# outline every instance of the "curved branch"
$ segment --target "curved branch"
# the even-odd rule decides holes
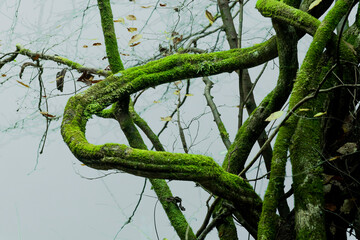
[[[173,55],[157,61],[152,62],[143,66],[132,68],[111,76],[90,88],[82,94],[76,95],[70,98],[65,109],[61,130],[64,140],[77,158],[90,167],[100,169],[118,169],[136,175],[152,178],[161,178],[196,181],[215,194],[233,202],[235,206],[243,204],[251,203],[254,209],[247,209],[248,213],[244,213],[244,216],[258,214],[252,221],[256,223],[261,205],[261,200],[248,183],[237,176],[226,172],[211,158],[206,156],[163,152],[156,152],[130,148],[124,145],[110,143],[102,145],[94,145],[89,143],[85,136],[85,129],[87,121],[93,114],[100,111],[123,97],[145,88],[181,79],[216,74],[241,68],[255,66],[271,59],[276,56],[276,42],[273,38],[266,42],[246,49],[239,49],[222,52],[197,55]]]

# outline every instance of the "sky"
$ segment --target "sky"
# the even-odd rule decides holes
[[[40,143],[46,127],[45,120],[38,111],[39,91],[36,69],[26,68],[21,80],[19,76],[20,66],[29,60],[21,56],[0,70],[0,100],[1,104],[0,129],[0,157],[2,164],[0,176],[0,187],[2,194],[0,209],[0,239],[88,239],[155,239],[154,218],[160,238],[177,239],[148,182],[141,202],[131,223],[118,232],[133,212],[144,184],[143,178],[113,171],[99,171],[83,166],[71,153],[60,136],[61,115],[67,100],[74,92],[74,84],[78,90],[85,85],[73,82],[81,75],[75,71],[67,74],[63,94],[57,91],[55,85],[56,73],[63,67],[50,62],[43,62],[44,72],[42,77],[48,94],[49,113],[58,116],[59,120],[51,122],[43,153],[39,155]],[[98,42],[103,43],[99,14],[94,0],[61,1],[21,0],[2,0],[0,4],[0,55],[14,51],[17,43],[35,52],[63,56],[90,67],[103,68],[107,67],[104,45],[92,46]],[[126,68],[140,64],[158,54],[158,45],[168,46],[173,25],[177,25],[178,34],[194,32],[209,24],[203,13],[205,8],[214,13],[217,9],[205,0],[192,5],[192,1],[162,1],[166,6],[153,10],[157,1],[137,0],[135,4],[127,1],[113,1],[114,20],[124,18],[125,23],[115,23],[119,47]],[[192,122],[188,129],[195,134],[186,137],[194,144],[190,152],[212,156],[220,165],[227,151],[217,135],[217,130],[203,96],[204,85],[199,78],[190,82],[192,95],[181,110],[183,122]],[[167,116],[175,107],[177,96],[172,94],[177,88],[171,85],[150,89],[143,94],[136,105],[136,109],[157,133],[164,124],[160,118]],[[215,82],[212,92],[230,134],[231,139],[235,137],[237,108],[239,97],[234,88],[235,73],[228,73],[210,78]],[[182,197],[186,217],[195,231],[199,228],[206,213],[205,202],[209,195],[191,182],[169,181],[174,196]],[[269,19],[262,18],[254,7],[255,1],[250,1],[245,11],[245,21],[243,46],[261,42],[272,34]],[[116,121],[95,118],[88,122],[87,134],[88,141],[95,144],[110,142],[127,143]],[[275,86],[277,76],[277,63],[270,62],[255,91],[257,103]],[[182,152],[176,124],[172,123],[160,139],[169,151]],[[133,34],[126,30],[131,27],[138,27],[137,34],[142,34],[141,45],[132,48],[127,45]],[[212,49],[216,35],[199,42],[199,48]],[[228,49],[225,38],[221,37],[217,49]],[[248,70],[254,79],[260,71],[261,67]],[[177,7],[183,8],[185,15],[181,17],[173,10]],[[257,191],[262,195],[267,181],[257,186]],[[127,15],[137,15],[137,21],[126,20]],[[299,44],[306,47],[308,39]],[[23,86],[18,81],[27,84],[29,88]]]

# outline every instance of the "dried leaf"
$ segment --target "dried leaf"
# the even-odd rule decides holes
[[[131,27],[126,29],[130,32],[138,31],[137,30],[137,28]]]
[[[83,48],[88,48],[88,45],[83,45]]]
[[[41,55],[37,54],[33,57],[32,56],[32,60],[36,61],[37,60],[38,60],[40,56]]]
[[[333,212],[336,211],[337,208],[335,204],[331,203],[326,203],[325,205],[325,209],[326,209]]]
[[[63,92],[64,80],[64,79],[66,72],[67,69],[65,68],[63,69],[59,72],[56,75],[56,85],[58,90],[62,92]]]
[[[284,113],[284,111],[277,111],[272,113],[269,115],[270,116],[266,118],[265,121],[269,121],[269,122],[277,119],[281,117]]]
[[[151,5],[149,6],[140,6],[140,7],[145,9],[148,8],[153,7]]]
[[[132,36],[128,44],[129,46],[134,43],[139,41],[142,37],[142,34],[137,34],[133,36]]]
[[[310,10],[317,6],[317,5],[321,3],[322,0],[315,0],[315,1],[311,3],[308,10]]]
[[[124,18],[120,17],[120,18],[112,21],[116,22],[125,23],[125,22]]]
[[[355,153],[357,150],[357,144],[354,142],[348,142],[346,143],[336,151],[339,153],[345,155]]]
[[[133,47],[138,45],[142,42],[136,42],[138,43],[134,43],[129,46],[129,47]]]
[[[168,4],[164,3],[164,4],[160,3],[159,5],[162,7],[164,7]]]
[[[211,25],[213,24],[215,20],[212,14],[207,10],[205,12],[206,17],[209,21]]]
[[[77,81],[83,82],[84,83],[89,86],[92,85],[92,81],[94,77],[94,76],[86,71],[84,71],[80,77],[79,77]]]
[[[327,114],[327,112],[319,112],[312,117],[319,117]]]
[[[17,82],[24,86],[28,88],[30,88],[30,86],[20,81],[16,80]]]
[[[97,42],[92,44],[94,45],[92,46],[98,46],[103,45],[101,43]]]
[[[94,84],[98,83],[104,80],[91,80],[91,83]]]
[[[168,117],[161,117],[161,121],[171,121],[172,120],[171,116],[166,116]]]
[[[173,83],[176,85],[178,85],[182,83],[182,81],[177,81]]]
[[[0,75],[3,77],[4,77],[8,76],[5,74]]]
[[[179,95],[180,91],[181,90],[176,90],[174,93],[175,95]]]
[[[126,56],[130,56],[130,54],[120,53],[120,55]]]
[[[126,16],[126,19],[133,21],[137,19],[134,15],[130,15]]]
[[[46,117],[53,118],[57,116],[53,115],[52,115],[47,112],[41,112],[39,113]]]

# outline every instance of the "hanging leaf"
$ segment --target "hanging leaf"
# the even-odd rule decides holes
[[[134,43],[139,41],[142,37],[142,34],[137,34],[133,36],[132,36],[128,44],[129,46]]]
[[[269,122],[277,119],[281,117],[284,113],[284,111],[277,111],[272,113],[269,115],[270,116],[266,118],[265,121],[269,121]]]
[[[171,116],[166,116],[168,117],[161,117],[161,121],[171,121],[172,120]]]
[[[357,150],[357,144],[354,142],[348,142],[346,143],[337,150],[338,153],[345,155],[355,153]]]
[[[311,3],[308,10],[311,10],[312,9],[321,3],[322,0],[315,0],[315,1]]]
[[[302,112],[310,111],[310,109],[306,108],[300,108],[299,111]]]
[[[124,18],[120,17],[120,18],[112,21],[116,22],[125,23],[125,22]]]
[[[132,44],[128,47],[134,47],[140,44],[142,42],[138,42],[136,43]]]
[[[331,158],[330,157],[329,161],[333,161],[339,158],[340,158],[340,156],[336,156]]]
[[[98,46],[103,45],[101,43],[97,42],[92,44],[94,45],[92,46]]]
[[[126,29],[130,32],[138,31],[137,30],[137,28],[131,27]]]
[[[33,57],[32,56],[32,60],[36,61],[37,60],[38,60],[40,56],[41,55],[37,54]]]
[[[86,71],[84,71],[80,77],[79,77],[77,81],[82,82],[89,86],[92,85],[92,81],[94,77],[94,76]]]
[[[56,75],[56,85],[58,90],[62,92],[63,92],[64,80],[64,79],[66,72],[67,69],[65,68],[63,69],[59,72]]]
[[[52,115],[47,112],[44,112],[40,111],[40,115],[41,114],[46,117],[53,118],[57,116],[53,115]]]
[[[134,15],[130,15],[126,16],[126,19],[133,21],[137,19]]]
[[[98,83],[104,80],[91,80],[91,83],[94,84]]]
[[[320,112],[316,113],[313,117],[319,117],[327,114],[327,112]]]
[[[17,82],[24,86],[28,88],[30,88],[30,86],[20,81],[16,80]]]
[[[211,25],[213,24],[215,20],[212,14],[207,10],[205,12],[206,17],[209,21]]]

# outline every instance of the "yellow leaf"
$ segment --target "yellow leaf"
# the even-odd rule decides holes
[[[125,22],[124,18],[120,17],[119,19],[114,20],[114,22],[116,22],[125,23]]]
[[[149,6],[141,6],[141,8],[148,8],[153,7],[151,5]]]
[[[212,14],[207,10],[205,12],[206,17],[209,21],[211,25],[212,25],[215,19],[214,18]]]
[[[184,95],[186,96],[195,96],[193,94],[189,93],[189,94]]]
[[[310,111],[310,109],[306,108],[300,108],[299,111],[306,112],[306,111]]]
[[[28,88],[30,88],[30,86],[20,81],[16,80],[17,82],[24,86]]]
[[[171,121],[172,120],[171,116],[166,116],[168,117],[161,117],[161,121]]]
[[[319,112],[312,117],[319,117],[324,115],[328,113],[326,112]]]
[[[315,7],[319,4],[320,4],[322,0],[315,0],[315,1],[310,4],[312,5],[310,5],[308,10],[310,10]]]
[[[83,45],[83,48],[88,48],[88,45]]]
[[[138,41],[142,38],[142,34],[137,34],[133,36],[132,36],[128,44],[129,46],[134,43]]]
[[[281,117],[284,113],[284,111],[277,111],[272,113],[271,112],[270,116],[265,119],[265,121],[269,121],[269,122],[277,119]]]
[[[175,95],[179,95],[180,91],[181,90],[176,90],[174,93]]]
[[[126,19],[133,21],[137,19],[134,15],[130,15],[126,16]]]
[[[340,158],[340,156],[336,156],[331,158],[330,157],[329,161],[333,161],[339,158]]]
[[[153,103],[160,103],[160,101],[154,100]]]
[[[131,27],[126,29],[130,32],[138,31],[137,30],[137,28]]]

